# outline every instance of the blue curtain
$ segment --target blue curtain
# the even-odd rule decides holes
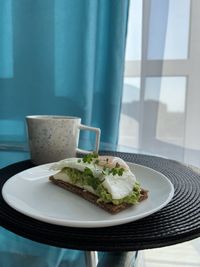
[[[101,128],[102,132],[101,141],[116,144],[118,137],[118,130],[121,102],[123,77],[125,44],[128,12],[128,0],[34,0],[0,0],[0,141],[26,141],[26,131],[24,117],[28,114],[58,114],[80,116],[83,123]]]
[[[29,114],[54,114],[80,116],[85,124],[101,128],[102,132],[101,141],[113,144],[117,143],[123,79],[124,56],[129,0],[16,0],[0,0],[0,143],[13,142],[26,142],[26,130],[24,117]],[[5,267],[42,266],[59,266],[67,260],[67,266],[84,266],[82,252],[70,250],[63,250],[40,244],[24,239],[1,228],[0,239],[0,266]]]

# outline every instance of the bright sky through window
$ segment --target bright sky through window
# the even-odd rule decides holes
[[[148,59],[175,59],[186,59],[188,55],[188,41],[189,33],[190,11],[190,0],[161,0],[151,0],[151,7],[149,28]],[[126,60],[141,60],[142,35],[142,15],[143,1],[139,0],[131,0],[130,5],[128,31],[127,45],[126,50]],[[168,11],[165,9],[168,8]]]

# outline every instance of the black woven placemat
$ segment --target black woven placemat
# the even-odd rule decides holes
[[[107,155],[115,155],[123,158],[124,160],[147,166],[161,172],[169,178],[175,187],[175,193],[173,199],[168,205],[158,212],[152,215],[138,221],[118,226],[101,228],[75,228],[62,226],[58,226],[38,221],[22,214],[16,211],[6,204],[1,195],[0,198],[0,222],[3,227],[17,234],[35,241],[64,248],[70,248],[84,250],[113,251],[124,251],[139,250],[160,247],[175,244],[195,238],[200,236],[200,176],[191,169],[183,165],[178,162],[158,157],[139,154],[135,154],[115,152],[106,152]],[[6,180],[16,173],[33,166],[30,161],[24,161],[8,166],[0,171],[0,185],[1,189]]]

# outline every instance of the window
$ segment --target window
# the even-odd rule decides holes
[[[198,27],[198,22],[200,14],[200,1],[196,0],[142,0],[132,0],[130,6],[127,43],[123,100],[120,125],[119,144],[135,148],[139,148],[145,151],[156,153],[181,160],[191,161],[196,164],[200,165],[200,124],[197,119],[200,109],[199,101],[200,97],[200,74],[199,70],[200,58],[200,31]]]

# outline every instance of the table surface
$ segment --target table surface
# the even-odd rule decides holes
[[[63,226],[59,226],[43,222],[33,219],[18,212],[9,206],[4,200],[1,193],[0,198],[0,222],[1,226],[17,234],[35,241],[59,247],[85,250],[108,251],[124,251],[139,250],[166,246],[190,240],[200,236],[200,175],[192,169],[176,161],[154,156],[139,154],[106,151],[99,154],[113,155],[118,156],[129,162],[133,162],[139,164],[149,167],[162,173],[171,180],[175,189],[175,193],[173,198],[169,204],[161,210],[147,217],[137,221],[117,226],[101,228],[76,228]],[[26,160],[8,166],[0,170],[0,185],[1,189],[6,181],[15,174],[29,168],[34,167],[30,160]]]

